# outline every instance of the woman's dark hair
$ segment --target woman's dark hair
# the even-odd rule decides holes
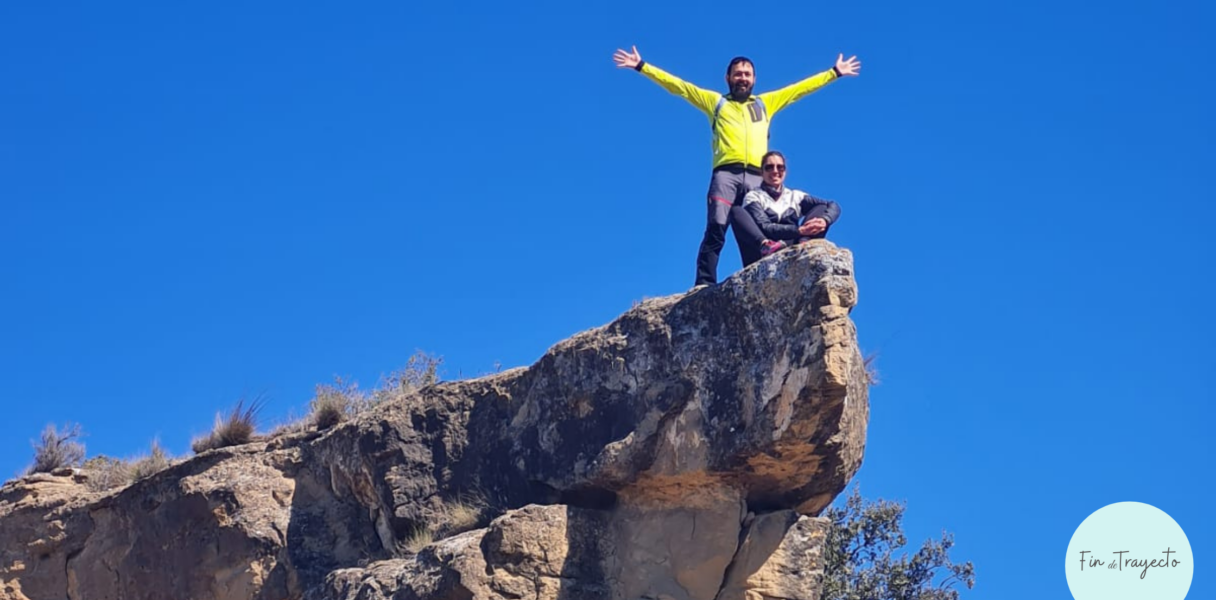
[[[734,66],[741,63],[746,63],[750,66],[752,66],[754,71],[755,67],[753,62],[749,58],[742,56],[737,56],[731,60],[726,71],[726,75],[729,76],[732,71]]]
[[[763,166],[769,158],[775,156],[781,158],[783,164],[787,163],[786,159],[782,153],[776,150],[772,150],[764,154],[761,161],[761,165]]]

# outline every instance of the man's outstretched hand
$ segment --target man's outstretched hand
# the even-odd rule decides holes
[[[843,54],[840,54],[836,62],[835,67],[841,76],[855,76],[859,75],[861,65],[856,56],[851,57],[847,60],[844,59]]]
[[[635,46],[632,46],[632,53],[619,49],[614,54],[613,59],[618,68],[631,68],[636,69],[639,64],[641,64],[642,60]]]

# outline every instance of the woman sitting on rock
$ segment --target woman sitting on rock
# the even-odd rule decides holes
[[[761,255],[767,256],[784,248],[811,239],[824,238],[829,228],[840,217],[840,207],[836,202],[815,197],[798,190],[791,189],[783,185],[787,173],[785,157],[779,151],[770,151],[762,157],[762,171],[763,183],[760,188],[747,192],[743,205],[766,238],[761,243]]]

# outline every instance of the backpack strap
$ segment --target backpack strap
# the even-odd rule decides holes
[[[762,99],[758,96],[756,96],[755,99],[756,104],[758,104],[762,114],[763,114],[765,119],[769,118],[767,114],[767,109]],[[767,134],[767,139],[771,139],[771,128],[769,128]]]
[[[721,110],[726,101],[726,96],[724,95],[719,98],[719,99],[715,107],[711,124],[711,129],[716,137],[716,134],[717,128],[716,128],[720,113]]]

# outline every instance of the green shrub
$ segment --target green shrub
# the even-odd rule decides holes
[[[902,529],[902,519],[906,506],[902,503],[879,500],[875,502],[863,499],[855,485],[843,505],[830,507],[824,514],[831,522],[824,544],[824,581],[822,591],[822,600],[891,599],[939,600],[960,600],[960,593],[956,586],[973,589],[975,584],[975,569],[973,563],[955,564],[949,554],[954,544],[953,536],[944,531],[940,540],[929,539],[917,550],[910,554],[903,550],[908,541]]]

